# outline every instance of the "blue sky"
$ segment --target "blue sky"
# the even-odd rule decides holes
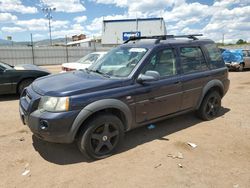
[[[43,7],[55,7],[56,11],[52,13],[53,17],[52,24],[52,37],[56,38],[83,33],[88,36],[101,35],[102,19],[144,18],[151,17],[163,17],[166,23],[167,30],[169,34],[179,34],[202,33],[208,38],[210,38],[220,42],[224,33],[226,42],[234,42],[240,38],[250,41],[250,4],[249,0],[158,0],[69,0],[0,0],[0,39],[6,39],[7,36],[12,36],[13,40],[18,41],[26,41],[30,39],[30,33],[32,33],[35,40],[47,39],[49,37],[48,32],[48,23],[41,9]]]

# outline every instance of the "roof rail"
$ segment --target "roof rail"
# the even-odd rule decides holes
[[[199,36],[204,36],[201,34],[191,34],[187,35],[165,35],[147,36],[135,37],[131,37],[123,43],[125,44],[131,41],[133,41],[143,39],[156,39],[155,44],[158,44],[161,40],[165,40],[173,38],[187,38],[195,40],[200,40],[196,37]]]

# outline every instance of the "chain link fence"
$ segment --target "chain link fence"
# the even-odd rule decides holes
[[[244,45],[231,45],[219,46],[220,48],[229,49],[229,50],[232,49],[237,49],[250,50],[250,45],[248,44]]]

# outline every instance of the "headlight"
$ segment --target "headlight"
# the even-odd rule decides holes
[[[52,112],[67,111],[69,110],[69,97],[53,97],[45,96],[41,98],[38,109]]]

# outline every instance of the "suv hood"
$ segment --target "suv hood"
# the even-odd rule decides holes
[[[69,96],[81,94],[91,92],[119,87],[121,86],[124,81],[125,80],[119,79],[114,79],[106,78],[101,75],[99,75],[95,73],[88,73],[84,71],[75,71],[71,72],[59,74],[43,77],[38,79],[33,82],[32,87],[34,91],[41,95],[54,96]]]

